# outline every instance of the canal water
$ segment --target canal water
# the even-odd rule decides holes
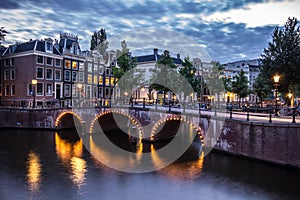
[[[133,174],[118,171],[105,166],[92,155],[85,147],[82,141],[74,131],[55,132],[51,131],[15,130],[0,130],[0,200],[29,199],[43,199],[48,200],[59,199],[85,199],[89,200],[96,199],[107,199],[111,200],[130,199],[144,200],[163,199],[179,200],[222,199],[238,200],[243,199],[300,199],[300,171],[288,169],[272,165],[234,157],[217,153],[212,153],[195,161],[171,164],[165,168],[154,172]]]

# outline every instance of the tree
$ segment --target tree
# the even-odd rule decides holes
[[[295,88],[295,86],[300,84],[300,29],[298,22],[296,18],[288,18],[288,19],[283,28],[276,27],[272,35],[272,42],[269,41],[268,48],[264,49],[264,53],[262,55],[262,69],[261,71],[262,75],[268,79],[271,84],[272,80],[272,76],[276,73],[279,73],[281,77],[279,90],[283,92],[288,92],[288,88],[292,85],[292,88]]]
[[[199,77],[195,76],[196,68],[191,62],[189,57],[186,57],[182,63],[182,67],[179,71],[179,73],[185,77],[185,78],[189,83],[193,89],[198,95],[200,95],[201,89],[201,79]],[[201,96],[197,96],[199,97]]]
[[[253,92],[259,97],[261,106],[262,108],[262,101],[264,97],[266,97],[271,90],[271,87],[267,79],[261,74],[255,79],[255,83],[253,85]]]
[[[222,77],[224,66],[219,63],[220,62],[212,61],[211,64],[212,64],[212,68],[211,71],[206,79],[206,83],[209,90],[210,94],[218,96],[217,97],[217,105],[219,109],[220,107],[220,94],[223,92],[225,92],[225,89],[223,79]]]
[[[248,86],[248,80],[246,76],[245,77],[245,73],[242,69],[238,74],[239,75],[234,76],[234,80],[235,79],[232,83],[232,91],[237,94],[239,99],[238,103],[240,108],[241,99],[247,97],[247,96],[249,93],[250,92]]]
[[[121,40],[121,45],[122,49],[121,50],[117,50],[117,66],[112,68],[114,77],[118,79],[119,79],[128,71],[136,66],[136,58],[132,58],[130,55],[129,48],[128,48],[125,40],[123,40],[122,42]]]
[[[171,70],[169,69],[175,69],[178,67],[174,64],[173,59],[172,59],[168,50],[165,50],[164,53],[163,53],[153,69],[150,69],[151,75],[151,83],[150,88],[151,90],[155,89],[155,90],[164,92],[164,100],[167,93],[167,92],[171,91],[170,88],[169,88],[164,85],[159,84],[157,83],[162,81],[158,79],[163,76],[165,79],[163,81],[169,83],[171,85],[176,85],[175,81],[174,83],[174,78],[167,76],[171,73],[167,73]],[[161,66],[166,66],[164,67],[159,67]]]
[[[104,55],[108,47],[107,37],[106,34],[105,29],[100,28],[102,29],[101,30],[97,32],[95,31],[93,35],[92,36],[90,46],[90,50],[94,50],[96,48],[98,49],[101,55]]]
[[[8,32],[5,30],[5,27],[1,27],[0,30],[0,44],[1,46],[1,41],[5,41],[5,37]]]

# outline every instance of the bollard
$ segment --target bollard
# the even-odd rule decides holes
[[[295,119],[296,113],[295,107],[293,110],[293,118],[292,123],[296,123]]]
[[[230,119],[232,119],[232,106],[230,109]]]
[[[143,98],[143,109],[145,109],[145,98]]]
[[[249,121],[249,108],[247,108],[247,121]]]
[[[269,117],[269,123],[272,123],[272,110],[270,110]]]

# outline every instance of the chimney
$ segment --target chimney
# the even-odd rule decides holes
[[[177,59],[180,59],[180,54],[178,53],[177,55]]]
[[[158,55],[158,50],[159,49],[155,48],[152,50],[154,51],[154,55]]]

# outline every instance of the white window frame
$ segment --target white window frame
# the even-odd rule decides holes
[[[36,96],[44,96],[44,83],[42,82],[38,82],[35,86]],[[42,92],[40,93],[38,93],[38,85],[43,85],[41,86]]]
[[[46,75],[46,80],[53,80],[53,69],[51,68],[46,68],[46,72],[45,73]],[[49,78],[47,77],[48,75],[48,70],[51,70],[51,78]]]
[[[44,56],[38,55],[37,54],[36,61],[37,64],[42,64],[43,66],[44,63],[44,59],[45,61]],[[38,58],[41,57],[43,58],[43,62],[41,63],[38,62]]]
[[[46,96],[53,96],[53,84],[51,83],[47,83],[46,86]],[[48,86],[52,87],[51,88],[50,92],[51,91],[49,94],[48,91],[49,93]]]
[[[11,96],[15,96],[16,94],[16,86],[13,84],[12,84],[10,89],[11,89],[10,93],[11,91]],[[14,90],[14,94],[13,92]],[[13,90],[13,88],[14,88],[14,89]]]
[[[57,81],[61,81],[61,70],[55,69],[54,80]],[[57,72],[59,72],[59,77],[57,80],[56,73]]]
[[[46,57],[46,65],[49,66],[53,66],[53,58],[51,57]],[[48,63],[48,59],[51,59],[51,63],[49,65]]]
[[[11,69],[10,72],[10,80],[15,80],[16,78],[16,76],[15,69]]]
[[[42,67],[37,67],[36,70],[36,78],[39,79],[44,79],[44,68]],[[42,77],[39,77],[38,74],[38,69],[42,69]]]

